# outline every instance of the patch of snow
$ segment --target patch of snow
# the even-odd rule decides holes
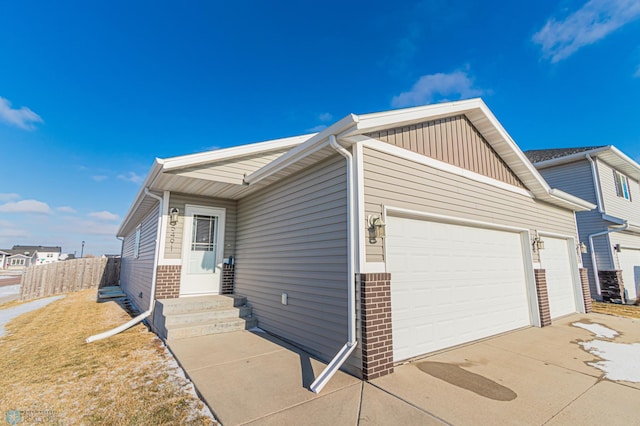
[[[0,297],[8,296],[18,294],[20,293],[20,284],[15,284],[17,285],[12,285],[4,286],[0,287]]]
[[[611,380],[621,380],[640,383],[640,343],[627,344],[597,340],[579,343],[583,348],[593,354],[604,360],[588,364],[601,370],[605,373],[605,377]]]
[[[576,327],[582,328],[593,333],[596,337],[613,339],[619,334],[618,332],[602,325],[598,324],[592,324],[576,322],[571,324]]]
[[[260,333],[264,333],[266,332],[262,329],[256,326],[257,327],[253,327],[249,329],[248,330],[248,331]]]
[[[5,332],[4,326],[13,319],[21,315],[41,308],[49,304],[54,301],[65,297],[64,295],[56,296],[40,299],[10,308],[4,309],[0,309],[0,337],[4,336]]]

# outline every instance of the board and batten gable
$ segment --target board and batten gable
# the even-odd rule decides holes
[[[131,233],[124,237],[123,244],[120,284],[123,291],[127,294],[129,299],[136,307],[141,312],[146,311],[149,307],[154,270],[154,263],[156,252],[156,243],[158,224],[159,204],[156,204],[144,217],[140,224],[140,235],[138,257],[135,256],[135,244],[137,227],[133,229]]]
[[[167,221],[164,249],[164,259],[181,259],[182,255],[182,244],[184,228],[184,218],[185,208],[186,204],[222,208],[226,209],[225,228],[224,258],[235,255],[237,204],[236,200],[203,197],[177,193],[171,193],[169,197],[169,212],[173,208],[179,208],[179,214],[178,222],[174,226]]]
[[[343,157],[334,155],[324,161],[286,178],[238,201],[235,290],[237,294],[247,296],[261,328],[294,342],[324,360],[330,360],[347,341],[347,214],[346,165]],[[284,292],[289,299],[286,305],[281,302]]]
[[[525,186],[472,124],[464,114],[451,117],[443,118],[413,125],[368,133],[367,136],[446,163],[522,188]]]
[[[597,205],[597,198],[591,163],[586,158],[572,162],[543,168],[538,170],[551,187],[556,188]],[[607,230],[610,224],[602,219],[602,214],[596,209],[576,213],[576,219],[578,227],[579,241],[589,245],[589,235]],[[605,235],[593,239],[597,262],[599,269],[608,269],[613,267],[613,261],[610,248],[609,236]],[[588,271],[592,294],[596,294],[594,267],[590,252],[581,256],[584,266]]]
[[[638,182],[627,176],[628,178],[631,201],[617,195],[614,173],[615,168],[599,159],[597,161],[598,173],[600,178],[600,182],[604,208],[605,213],[612,216],[627,220],[632,223],[640,223],[640,187]]]
[[[573,212],[535,199],[524,194],[477,181],[404,158],[370,148],[365,146],[363,152],[365,214],[382,215],[383,206],[387,206],[463,219],[480,221],[502,225],[549,232],[571,236],[576,236],[576,226]],[[367,239],[366,252],[366,262],[384,262],[384,239],[379,239],[374,244]]]

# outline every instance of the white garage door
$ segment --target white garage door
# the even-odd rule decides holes
[[[516,233],[388,216],[386,241],[388,267],[391,277],[394,360],[398,361],[521,327],[530,325],[530,318],[520,234]]]
[[[569,247],[568,240],[548,237],[542,237],[545,247],[544,249],[540,250],[540,258],[541,268],[545,269],[551,319],[576,312],[576,303],[572,270],[572,264],[569,253]]]
[[[623,247],[621,252],[617,253],[620,266],[622,270],[623,282],[626,293],[626,298],[629,300],[635,300],[638,296],[638,289],[640,286],[640,250],[632,249]]]

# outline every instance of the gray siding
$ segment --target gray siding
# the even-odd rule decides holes
[[[582,160],[539,170],[540,173],[550,186],[561,190],[595,204],[597,203],[597,199],[593,181],[591,164],[585,159]]]
[[[574,212],[541,202],[520,194],[439,170],[365,147],[364,154],[365,214],[381,214],[383,205],[504,225],[576,236]],[[370,244],[367,239],[366,256],[368,262],[384,262],[384,240],[380,238],[376,244]]]
[[[629,181],[631,193],[631,202],[622,197],[617,196],[614,175],[614,168],[600,160],[597,161],[604,207],[605,214],[628,220],[633,223],[640,223],[640,188],[638,182],[629,177]]]
[[[334,156],[238,202],[238,218],[236,280],[236,293],[247,296],[261,328],[302,345],[314,354],[329,361],[347,340],[347,222],[346,167],[344,157]],[[289,305],[281,305],[281,293],[288,293]]]
[[[515,186],[525,187],[516,175],[493,149],[464,114],[403,127],[369,133],[368,136],[405,149],[478,173]]]
[[[226,212],[224,254],[225,258],[235,254],[236,227],[237,217],[237,201],[233,200],[201,197],[183,194],[171,193],[169,200],[169,211],[174,207],[179,209],[179,218],[178,223],[174,226],[167,222],[167,225],[164,252],[166,259],[180,259],[182,252],[182,244],[184,225],[185,204],[189,204],[212,207],[225,208]]]
[[[147,310],[149,306],[153,276],[158,222],[159,205],[157,205],[149,211],[141,222],[141,233],[138,258],[134,258],[134,250],[136,229],[126,236],[123,243],[123,251],[121,267],[121,287],[127,294],[132,302],[141,312]],[[141,292],[143,297],[138,297]]]

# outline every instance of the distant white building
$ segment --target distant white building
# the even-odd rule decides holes
[[[15,270],[23,270],[33,265],[39,265],[53,263],[60,261],[61,251],[61,247],[57,246],[31,246],[15,245],[9,250],[5,249],[0,251],[0,269]]]

